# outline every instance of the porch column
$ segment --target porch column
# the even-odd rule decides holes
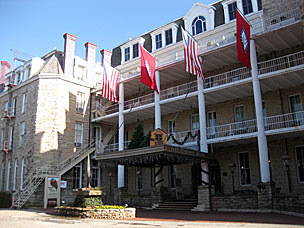
[[[124,149],[124,117],[123,113],[124,109],[124,85],[125,84],[121,83],[119,85],[119,126],[118,124],[119,132],[119,151],[123,151]],[[118,188],[120,188],[124,187],[124,166],[122,165],[118,165]]]
[[[265,183],[270,182],[270,173],[268,159],[268,149],[266,136],[265,134],[264,121],[262,105],[262,101],[260,85],[258,77],[258,69],[256,53],[255,42],[256,41],[252,40],[250,42],[250,52],[251,62],[252,72],[251,70],[252,76],[253,90],[255,103],[256,117],[258,132],[258,138],[259,158],[260,164],[261,182]]]
[[[161,117],[160,100],[160,93],[158,93],[155,91],[154,91],[155,109],[155,129],[160,128],[161,130]],[[155,177],[156,187],[158,187],[162,185],[161,182],[159,182],[162,178],[162,174],[163,173],[159,172],[161,168],[162,167],[155,167],[155,173],[153,174],[157,174]],[[160,76],[159,71],[156,71],[155,74],[155,78],[158,91],[160,92]]]
[[[160,94],[155,91],[154,90],[155,107],[155,129],[160,128],[161,128],[161,117],[160,100]],[[155,73],[155,77],[158,90],[160,93],[160,76],[159,71],[156,71]]]
[[[198,92],[198,98],[199,114],[200,134],[200,152],[207,153],[208,153],[207,139],[206,128],[206,118],[205,101],[203,88],[203,80],[201,77],[197,76]],[[201,165],[203,171],[202,173],[202,177],[203,185],[206,185],[203,183],[207,183],[209,182],[208,169],[208,165],[206,162],[202,162]]]

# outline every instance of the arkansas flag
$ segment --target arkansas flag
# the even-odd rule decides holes
[[[157,88],[155,77],[155,69],[156,61],[155,57],[154,57],[140,45],[141,61],[141,82],[154,90],[158,93],[159,93],[158,89]]]
[[[247,68],[251,69],[250,54],[250,26],[238,10],[237,8],[236,10],[236,14],[237,34],[237,56],[240,62],[244,64]]]

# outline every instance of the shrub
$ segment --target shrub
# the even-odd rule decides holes
[[[4,192],[0,192],[0,208],[9,208],[11,206],[12,198],[11,194],[9,193]]]
[[[82,207],[86,207],[85,208],[89,207],[94,208],[98,206],[102,206],[103,204],[101,197],[87,197],[89,198],[84,198],[83,200]]]

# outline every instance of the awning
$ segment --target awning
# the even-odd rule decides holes
[[[199,163],[205,160],[212,160],[214,159],[212,155],[189,149],[182,148],[169,145],[158,145],[156,146],[146,147],[115,152],[97,154],[96,159],[100,162],[102,166],[109,166],[111,167],[119,165],[133,166],[146,167],[152,167],[156,165],[184,164],[187,163]]]

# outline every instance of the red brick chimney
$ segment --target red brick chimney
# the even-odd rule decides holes
[[[96,62],[96,53],[97,45],[93,44],[89,42],[88,41],[85,45],[86,51],[86,60],[87,62],[92,64]]]
[[[72,35],[68,33],[65,33],[63,36],[65,40],[64,47],[64,57],[63,70],[65,74],[69,75],[73,75],[74,62],[75,48],[75,42],[77,38],[77,37]]]
[[[11,65],[6,61],[1,61],[1,73],[0,84],[5,84],[5,75],[9,72]]]

